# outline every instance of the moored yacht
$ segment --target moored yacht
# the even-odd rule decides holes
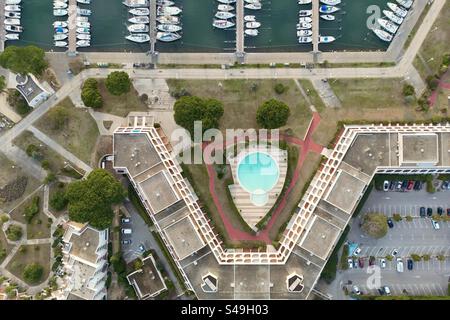
[[[135,16],[133,17],[128,19],[129,22],[137,24],[142,24],[140,23],[148,24],[149,22],[149,17],[147,16]],[[157,20],[159,21],[158,18]],[[160,16],[159,18],[161,18]]]
[[[244,21],[247,22],[249,22],[256,21],[256,17],[253,15],[245,15],[244,17]]]
[[[319,16],[321,17],[319,18],[329,21],[333,21],[335,20],[335,16],[330,14],[324,14]]]
[[[341,2],[341,0],[320,0],[320,2],[326,5],[332,6],[339,5]]]
[[[149,26],[145,24],[132,24],[127,27],[128,31],[134,33],[139,33],[148,32],[149,30]]]
[[[326,5],[321,5],[319,8],[319,12],[321,13],[325,13],[327,14],[336,12],[340,10],[340,8],[332,6]]]
[[[150,37],[149,34],[145,33],[137,33],[135,34],[131,34],[125,37],[127,40],[138,43],[143,43],[148,42],[150,41]]]
[[[67,47],[68,45],[69,44],[65,41],[55,41],[54,44],[55,47]]]
[[[299,12],[299,16],[302,17],[308,17],[312,15],[312,10],[300,10]]]
[[[225,11],[218,11],[215,15],[216,18],[221,19],[229,19],[235,17],[235,14],[231,12]]]
[[[303,37],[312,36],[313,33],[312,30],[297,30],[297,37]]]
[[[319,36],[319,43],[330,43],[336,40],[336,38],[332,36]]]
[[[383,10],[383,14],[390,20],[395,23],[399,25],[402,24],[403,20],[404,19],[396,15],[391,11],[387,10]]]
[[[146,0],[126,0],[122,2],[125,6],[130,7],[147,7],[149,6],[149,2]]]
[[[244,32],[245,35],[250,36],[257,36],[259,33],[260,32],[256,29],[245,29]]]
[[[250,29],[255,29],[260,27],[261,25],[261,23],[256,21],[252,21],[254,22],[246,22],[245,24],[245,28]]]
[[[302,44],[312,43],[312,37],[299,37],[298,40],[299,43]]]
[[[401,17],[403,18],[407,16],[408,11],[402,8],[396,4],[389,2],[388,1],[387,5],[396,15]]]
[[[134,8],[129,10],[129,13],[136,16],[148,16],[150,13],[149,8]]]
[[[379,18],[377,21],[380,26],[389,32],[393,34],[395,34],[397,31],[399,27],[395,24],[385,19]]]
[[[383,30],[379,29],[373,29],[373,31],[377,36],[380,39],[386,42],[391,42],[393,38],[393,36],[387,32]]]
[[[5,34],[5,40],[19,40],[19,34],[17,33],[9,33]]]
[[[182,30],[182,27],[178,25],[168,24],[159,24],[157,27],[158,30],[164,32],[177,32]]]
[[[224,29],[232,27],[236,24],[235,23],[227,20],[215,19],[213,22],[213,26],[220,29]]]
[[[397,3],[403,7],[407,9],[410,9],[413,3],[413,1],[411,0],[396,0]]]
[[[170,42],[175,41],[181,38],[181,36],[180,35],[176,33],[166,32],[157,32],[156,39],[163,42]]]
[[[248,3],[244,5],[244,8],[252,10],[259,10],[263,7],[262,6],[260,2],[256,2],[254,3]]]
[[[230,5],[224,4],[219,4],[217,8],[219,12],[220,11],[233,11],[234,9],[234,7]]]

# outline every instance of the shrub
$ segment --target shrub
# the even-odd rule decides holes
[[[431,258],[429,254],[424,254],[422,257],[424,261],[429,261],[430,259]]]
[[[270,129],[275,129],[284,126],[287,122],[290,115],[290,110],[288,106],[284,102],[272,99],[263,103],[258,109],[256,115],[256,119],[259,126],[263,128]]]
[[[49,172],[46,177],[44,181],[45,184],[48,184],[56,180],[56,176],[55,173],[51,172]]]
[[[289,87],[284,85],[281,83],[277,83],[274,87],[274,91],[278,94],[280,95],[286,92],[289,88]]]
[[[41,163],[41,165],[44,170],[48,170],[50,167],[50,162],[47,160],[43,160]]]
[[[392,261],[394,257],[391,255],[387,255],[385,258],[386,260],[391,261]]]
[[[22,229],[19,225],[11,224],[6,231],[6,235],[9,240],[13,241],[17,241],[21,239],[23,234]]]
[[[66,193],[62,190],[56,190],[52,195],[49,200],[49,204],[51,208],[57,211],[59,211],[64,210],[67,206],[68,201],[67,200],[65,194]]]
[[[109,92],[114,95],[120,95],[129,92],[131,87],[131,81],[127,73],[123,71],[117,71],[110,73],[107,78],[105,84]]]
[[[88,107],[89,107],[97,109],[97,108],[101,108],[103,104],[103,100],[98,89],[98,84],[96,80],[92,78],[90,78],[85,81],[83,85],[81,94],[81,98],[84,104]]]
[[[10,106],[14,108],[17,113],[22,116],[24,116],[28,114],[32,109],[27,103],[26,101],[20,93],[20,92],[14,89],[15,90],[9,90],[8,93],[7,101]]]
[[[33,263],[29,264],[25,267],[23,272],[23,276],[26,281],[30,283],[37,283],[42,278],[44,270],[42,266],[36,263]]]
[[[34,196],[36,197],[33,197],[31,202],[30,205],[27,206],[24,211],[25,221],[26,219],[27,223],[31,223],[32,220],[37,213],[39,213],[39,205],[40,199],[38,196]]]
[[[439,80],[434,76],[428,76],[426,79],[426,81],[428,88],[432,91],[436,90],[439,84]]]
[[[419,255],[415,254],[411,254],[411,257],[413,261],[417,262],[422,260],[422,257]]]
[[[396,213],[394,213],[393,216],[394,221],[398,222],[402,221],[402,218],[400,214]]]
[[[406,221],[411,222],[413,221],[413,217],[409,215],[407,216],[406,217]]]
[[[415,96],[415,88],[410,84],[405,83],[402,90],[404,97],[411,96]]]

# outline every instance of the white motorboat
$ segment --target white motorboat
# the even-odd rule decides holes
[[[216,18],[221,19],[229,19],[235,17],[235,14],[231,12],[225,11],[218,11],[215,15]]]
[[[90,45],[90,40],[78,40],[76,43],[76,47],[89,47]]]
[[[148,32],[149,30],[149,26],[146,24],[132,24],[127,27],[128,31],[132,33],[141,33]]]
[[[66,28],[68,27],[68,23],[65,21],[57,21],[53,22],[53,27],[61,27]]]
[[[336,40],[337,39],[333,36],[319,36],[319,43],[330,43]]]
[[[54,35],[53,38],[55,41],[59,41],[64,40],[68,38],[68,34],[58,33]]]
[[[260,0],[244,0],[245,3],[252,4],[260,3]]]
[[[179,24],[180,22],[180,21],[179,17],[173,16],[161,16],[156,18],[159,23],[166,24]]]
[[[252,21],[254,22],[246,22],[245,24],[245,28],[250,29],[255,29],[260,27],[261,25],[261,23],[256,21]]]
[[[179,15],[182,11],[181,9],[175,6],[171,7],[157,7],[157,14],[158,16],[169,15],[173,16],[174,15]]]
[[[17,33],[6,33],[5,36],[5,40],[19,40],[19,34]]]
[[[312,24],[310,23],[299,23],[296,25],[297,29],[297,30],[312,29]]]
[[[147,24],[149,23],[149,17],[147,16],[135,16],[127,20],[132,23],[138,24],[142,23]],[[165,17],[161,17],[159,18],[163,18]]]
[[[339,5],[341,2],[341,0],[320,0],[320,2],[326,5],[333,6]]]
[[[14,25],[6,25],[4,26],[6,31],[11,32],[23,32],[23,28],[22,26]]]
[[[6,18],[16,18],[20,19],[21,17],[21,13],[19,12],[5,11],[5,14],[4,14]]]
[[[244,32],[245,35],[250,36],[257,36],[259,33],[260,32],[256,29],[245,29]]]
[[[134,15],[137,16],[148,16],[150,13],[149,8],[134,8],[129,10],[129,13]]]
[[[297,30],[297,37],[303,37],[312,36],[313,34],[312,30]]]
[[[391,11],[392,10],[397,16],[399,16],[403,18],[407,16],[408,11],[402,8],[396,4],[389,2],[388,1],[387,5]]]
[[[21,0],[5,0],[5,3],[3,4],[8,5],[17,5],[21,3]]]
[[[83,28],[80,27],[76,28],[77,35],[78,34],[90,34],[90,28]]]
[[[304,22],[308,23],[312,23],[312,18],[310,17],[300,17],[299,19],[299,23]]]
[[[59,33],[66,34],[68,33],[68,28],[58,27],[56,28],[55,29],[55,33]]]
[[[89,22],[77,21],[76,24],[77,27],[86,28],[90,28],[90,24]]]
[[[298,0],[298,4],[300,5],[307,4],[311,4],[312,2],[312,0]]]
[[[236,0],[216,0],[220,3],[225,4],[231,4],[236,3]]]
[[[396,15],[391,11],[387,10],[383,10],[383,14],[390,20],[395,23],[399,25],[402,24],[403,20],[403,18],[399,17]]]
[[[131,34],[125,37],[127,40],[138,43],[143,43],[148,42],[150,41],[150,37],[149,34],[145,33],[137,33],[135,34]]]
[[[4,20],[4,24],[7,25],[20,25],[20,19],[12,18],[8,18]]]
[[[86,16],[77,16],[76,19],[77,23],[78,21],[85,22],[89,22],[89,18]]]
[[[226,29],[235,26],[235,23],[228,20],[216,19],[213,22],[213,27],[215,27],[221,29]]]
[[[178,25],[170,24],[159,24],[157,27],[158,30],[164,32],[177,32],[182,30],[182,27]]]
[[[252,10],[259,10],[263,7],[262,6],[260,2],[255,2],[257,3],[248,3],[244,5],[244,8]]]
[[[55,41],[54,43],[55,47],[67,47],[68,45],[69,44],[65,41]]]
[[[299,37],[298,40],[299,43],[302,44],[312,43],[312,37]]]
[[[66,9],[68,6],[68,4],[64,2],[59,1],[55,1],[53,4],[53,8],[56,9]]]
[[[232,11],[234,10],[234,6],[229,5],[225,4],[219,4],[217,8],[219,12],[220,11]]]
[[[244,17],[244,21],[247,22],[249,22],[256,21],[256,17],[253,15],[245,15]]]
[[[321,17],[319,18],[329,21],[334,21],[336,19],[334,15],[328,14],[324,14],[319,16]]]
[[[55,9],[57,10],[53,10],[53,15],[56,16],[64,16],[68,15],[68,10],[66,9]]]
[[[307,17],[312,16],[312,10],[300,10],[299,12],[299,16],[302,17]]]
[[[20,5],[5,5],[5,8],[4,6],[5,11],[20,12],[21,10],[21,9]]]
[[[379,18],[377,21],[380,26],[384,29],[391,33],[391,34],[395,34],[397,31],[399,27],[400,26],[398,26],[392,22],[385,19]]]
[[[146,0],[126,0],[122,2],[125,6],[130,7],[147,7],[149,6],[149,2]]]
[[[324,5],[320,5],[319,10],[320,13],[323,13],[328,14],[336,12],[340,10],[340,8],[333,6]]]
[[[181,38],[181,36],[180,35],[176,33],[166,32],[157,32],[156,39],[163,42],[172,42],[177,40]]]
[[[373,29],[373,31],[377,36],[380,39],[386,42],[391,42],[393,38],[393,36],[387,32],[383,30],[379,29]]]
[[[93,13],[92,12],[90,9],[78,8],[77,8],[77,15],[82,16],[89,16]]]
[[[76,38],[79,40],[91,40],[91,35],[87,34],[77,34]]]
[[[413,0],[396,0],[397,3],[406,9],[410,9],[413,3]]]
[[[89,0],[77,0],[77,3],[84,4],[89,4],[92,2]]]
[[[175,3],[173,1],[167,0],[158,0],[156,4],[158,5],[167,6],[173,6]]]

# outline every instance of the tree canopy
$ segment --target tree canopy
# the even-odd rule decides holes
[[[174,118],[176,123],[190,132],[193,137],[194,131],[194,121],[202,121],[202,127],[203,131],[212,128],[217,128],[219,125],[219,121],[222,116],[224,111],[222,103],[215,99],[204,99],[194,96],[184,96],[177,100],[174,106]]]
[[[101,95],[98,89],[98,85],[97,80],[93,79],[94,78],[89,78],[84,82],[81,93],[81,98],[83,102],[87,107],[96,108],[101,108],[103,104],[103,100]]]
[[[121,184],[108,171],[101,169],[96,169],[91,172],[85,180],[76,181],[68,185],[66,196],[68,203],[69,216],[71,220],[83,223],[89,222],[94,228],[103,229],[110,227],[113,217],[112,205],[121,202],[124,198],[125,192]]]
[[[380,213],[369,213],[364,216],[362,221],[361,228],[366,234],[374,238],[378,239],[384,237],[387,233],[388,230],[387,219],[385,215]]]
[[[115,71],[111,73],[110,73],[107,78],[105,84],[109,92],[114,95],[120,95],[129,92],[131,87],[131,81],[127,73],[123,71]]]
[[[290,110],[288,106],[283,102],[275,99],[271,99],[263,103],[258,109],[256,115],[256,119],[259,126],[263,128],[269,129],[273,129],[281,127],[285,125],[290,115]]]
[[[42,278],[44,269],[43,268],[40,264],[36,263],[30,263],[24,268],[23,272],[23,276],[25,280],[29,283],[37,283]]]
[[[37,76],[41,75],[48,65],[47,61],[45,59],[45,54],[44,50],[35,46],[28,46],[22,47],[12,46],[8,46],[0,56],[0,65],[5,68],[9,69],[16,73],[24,74],[31,73]]]

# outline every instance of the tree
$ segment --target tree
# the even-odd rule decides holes
[[[405,83],[403,87],[403,93],[404,97],[411,96],[415,96],[415,89],[411,84]]]
[[[84,83],[82,88],[81,97],[83,102],[87,107],[96,108],[101,108],[103,104],[103,100],[101,95],[98,89],[98,84],[96,80],[92,78],[88,78]]]
[[[40,200],[39,196],[35,196],[34,198],[33,196],[31,203],[24,209],[24,213],[25,219],[27,222],[27,223],[31,223],[32,220],[37,213],[39,213],[40,208],[39,205]]]
[[[102,169],[96,169],[90,173],[86,180],[75,181],[68,185],[66,196],[68,203],[69,216],[71,220],[83,223],[89,222],[93,227],[100,229],[104,229],[111,226],[113,217],[112,205],[121,202],[125,196],[125,191],[120,183],[108,172]]]
[[[385,215],[380,213],[369,213],[364,216],[361,227],[364,232],[368,235],[372,237],[377,239],[381,238],[385,236],[388,230],[387,220]]]
[[[277,83],[274,87],[275,92],[280,95],[287,91],[289,87],[287,86],[285,86],[281,83]]]
[[[258,125],[263,128],[269,129],[273,129],[281,127],[285,125],[290,115],[290,110],[288,106],[284,102],[272,99],[265,102],[259,107],[257,111],[256,118]]]
[[[62,190],[58,190],[54,193],[53,193],[49,200],[50,207],[55,210],[58,211],[64,210],[66,207],[68,202],[64,191]]]
[[[224,111],[222,103],[215,99],[204,99],[194,96],[184,96],[177,100],[174,106],[174,118],[176,123],[190,132],[192,137],[194,134],[194,121],[201,121],[203,131],[212,128],[217,128],[219,125],[219,121],[222,116]]]
[[[24,268],[23,275],[24,279],[29,283],[33,283],[31,284],[37,283],[40,281],[43,275],[44,268],[39,264],[37,263],[30,263]]]
[[[62,129],[67,123],[69,119],[69,113],[67,109],[65,107],[61,106],[57,106],[48,111],[48,114],[49,124],[51,128],[52,129],[57,131]]]
[[[45,59],[45,54],[44,50],[38,47],[34,46],[16,47],[18,46],[8,46],[0,55],[0,65],[5,68],[9,69],[15,73],[26,74],[31,73],[37,76],[41,75],[48,65],[47,61]]]
[[[8,94],[7,101],[10,106],[14,108],[19,115],[24,116],[28,114],[32,109],[28,104],[18,90],[12,89],[13,90],[8,90]]]
[[[0,92],[2,92],[6,87],[6,80],[4,76],[2,75],[0,75]]]
[[[129,92],[131,87],[131,81],[127,73],[122,71],[116,71],[109,74],[106,80],[106,86],[109,92],[114,95],[120,95]]]
[[[6,235],[9,240],[13,241],[17,241],[21,239],[23,234],[22,232],[22,228],[19,225],[11,224],[6,231]]]

